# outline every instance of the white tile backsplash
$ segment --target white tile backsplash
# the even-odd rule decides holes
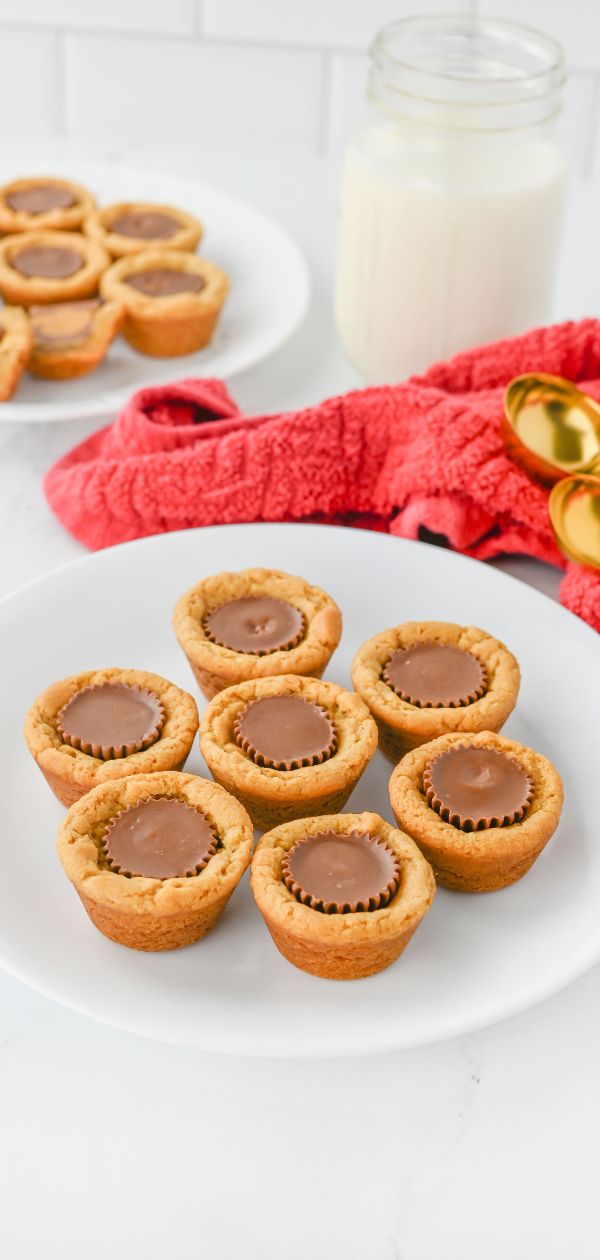
[[[111,30],[116,31],[139,31],[180,34],[192,33],[195,28],[197,7],[196,0],[18,0],[16,7],[0,0],[0,23],[6,20],[20,26],[37,26],[67,29]]]
[[[43,137],[54,134],[57,125],[56,79],[54,71],[55,45],[55,36],[49,33],[0,30],[0,134],[39,135]]]
[[[138,141],[153,135],[158,139],[203,139],[212,144],[222,143],[232,148],[283,142],[317,148],[319,144],[323,86],[323,53],[228,44],[94,35],[66,35],[66,132],[73,135],[114,136]]]
[[[563,120],[573,169],[589,178],[600,178],[600,0],[421,0],[246,0],[19,0],[18,6],[0,0],[0,134],[88,136],[114,142],[203,138],[231,150],[286,144],[330,153],[336,161],[363,110],[368,45],[378,27],[401,15],[431,11],[479,11],[542,27],[565,44],[570,75]],[[27,91],[20,91],[26,66]]]
[[[570,65],[588,69],[600,69],[600,5],[597,0],[478,0],[478,10],[482,15],[506,18],[538,28],[552,36],[563,45]]]
[[[335,157],[339,157],[346,145],[348,138],[365,113],[367,105],[365,93],[368,64],[368,56],[364,53],[335,53],[332,59],[330,93],[330,103],[326,146]]]
[[[207,35],[299,45],[308,44],[333,48],[366,49],[377,30],[395,19],[421,14],[464,11],[470,8],[468,0],[204,0],[203,29]]]
[[[599,81],[592,72],[572,71],[568,79],[565,93],[562,128],[567,146],[571,169],[588,178],[592,177],[594,169],[595,151],[599,98]]]

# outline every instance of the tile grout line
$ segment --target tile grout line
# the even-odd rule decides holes
[[[166,31],[129,28],[90,27],[78,26],[76,22],[66,24],[62,27],[49,25],[24,26],[4,19],[0,15],[0,30],[27,36],[32,32],[58,37],[70,37],[118,41],[119,39],[187,45],[191,42],[205,43],[221,48],[233,47],[241,51],[247,48],[301,55],[307,53],[331,56],[338,54],[351,57],[360,57],[368,50],[360,44],[320,44],[316,41],[306,40],[290,41],[275,37],[253,38],[216,34],[206,31],[203,25],[201,30],[172,30]]]
[[[6,21],[0,15],[0,30],[24,35],[32,32],[55,35],[73,36],[83,38],[117,40],[121,39],[186,44],[193,42],[203,42],[225,48],[233,46],[240,50],[250,48],[294,54],[315,53],[331,56],[338,55],[358,58],[367,54],[370,40],[363,43],[344,43],[342,33],[339,43],[331,44],[309,39],[286,40],[275,36],[261,38],[214,33],[206,29],[205,18],[201,19],[201,30],[164,30],[151,29],[79,26],[75,20],[61,27],[47,23],[43,24],[24,26],[15,21]],[[203,15],[203,0],[200,0],[199,14]],[[372,35],[377,31],[375,26]]]

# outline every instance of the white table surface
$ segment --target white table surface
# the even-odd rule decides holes
[[[322,1260],[333,1255],[349,1260],[480,1260],[590,1260],[598,1256],[597,1168],[600,1119],[600,973],[598,966],[567,990],[529,1012],[476,1034],[427,1048],[382,1057],[318,1062],[223,1059],[135,1038],[66,1011],[0,973],[0,1254],[8,1260],[103,1260],[129,1257],[228,1260]],[[295,338],[270,361],[232,381],[232,393],[247,412],[301,406],[359,384],[336,344],[331,309],[337,173],[307,155],[261,149],[234,155],[170,146],[141,145],[134,150],[44,141],[44,167],[51,170],[63,154],[102,157],[199,176],[266,209],[294,234],[308,256],[316,289],[309,318]],[[51,462],[97,425],[0,425],[0,595],[83,552],[65,533],[45,505],[39,481]],[[600,255],[581,244],[595,240],[599,194],[574,189],[557,303],[560,317],[597,313],[600,293]],[[556,571],[529,560],[501,560],[501,567],[554,596],[559,580]],[[3,146],[23,170],[39,168],[39,147],[28,141]]]

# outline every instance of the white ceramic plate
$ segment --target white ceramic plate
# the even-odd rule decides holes
[[[0,741],[2,833],[0,841],[0,961],[9,971],[46,995],[103,1021],[151,1037],[223,1052],[277,1055],[330,1055],[380,1051],[428,1042],[476,1028],[533,1004],[566,984],[600,957],[600,848],[597,835],[598,717],[600,710],[599,639],[587,626],[543,595],[492,568],[444,550],[373,533],[307,525],[264,525],[219,527],[166,535],[110,549],[68,566],[27,587],[0,605],[0,658],[3,663],[2,727]],[[523,668],[522,692],[505,732],[549,756],[565,776],[566,804],[559,830],[530,873],[514,887],[494,894],[467,896],[441,890],[403,957],[387,971],[365,980],[338,984],[314,978],[295,969],[278,954],[256,909],[246,876],[212,934],[196,945],[164,955],[137,953],[108,941],[91,924],[55,856],[54,838],[64,813],[26,751],[21,736],[24,713],[36,694],[53,679],[91,667],[121,665],[154,670],[195,691],[188,667],[173,636],[169,620],[177,596],[194,581],[213,572],[252,564],[272,566],[305,575],[330,591],[344,611],[344,635],[326,676],[349,686],[349,662],[360,643],[378,629],[411,618],[435,618],[482,624],[514,648]],[[389,763],[377,752],[347,808],[376,810],[393,822],[388,799]],[[187,768],[207,774],[196,749]]]
[[[174,359],[149,358],[133,351],[122,337],[117,339],[96,371],[78,381],[54,382],[39,380],[25,373],[13,399],[0,405],[0,421],[52,422],[113,416],[136,388],[185,377],[210,376],[229,378],[267,357],[292,334],[306,313],[310,292],[308,268],[297,246],[277,224],[253,208],[209,186],[156,171],[138,170],[119,165],[61,161],[55,172],[91,188],[101,206],[120,201],[152,201],[179,206],[197,215],[206,227],[199,251],[221,266],[231,277],[231,290],[211,344],[199,353]],[[0,166],[0,183],[27,173],[4,161]]]

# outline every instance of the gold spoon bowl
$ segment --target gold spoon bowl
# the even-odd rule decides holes
[[[580,475],[565,478],[556,484],[551,491],[549,503],[550,518],[556,539],[563,552],[571,559],[585,566],[600,568],[600,477],[591,475]]]
[[[504,405],[503,437],[510,453],[534,475],[552,485],[567,474],[590,473],[600,466],[600,406],[566,379],[545,374],[528,374],[513,378],[506,391]]]
[[[567,557],[583,565],[600,568],[600,406],[566,379],[546,374],[526,374],[513,379],[507,387],[504,403],[503,436],[509,453],[532,474],[553,487],[549,500],[550,521],[559,547]]]

